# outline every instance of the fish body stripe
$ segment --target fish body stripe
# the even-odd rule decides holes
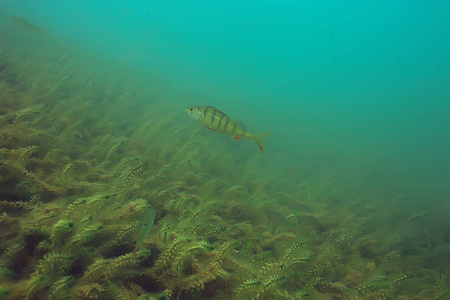
[[[214,123],[214,119],[217,112],[217,110],[214,110],[213,114],[211,116],[211,123]]]
[[[205,109],[203,113],[205,119],[206,118],[207,113],[210,108],[210,106],[206,106],[208,107],[205,107]]]
[[[227,125],[229,124],[230,120],[230,118],[228,117],[223,128],[224,133],[227,129]]]
[[[210,106],[206,106],[202,107],[195,107],[201,111],[202,115],[201,121],[203,125],[209,128],[222,133],[228,135],[235,137],[241,137],[252,138],[253,135],[249,133],[237,122],[218,109],[214,107]]]
[[[220,129],[220,125],[222,121],[225,116],[224,114],[220,116],[217,126],[217,129]]]
[[[235,132],[237,126],[237,122],[235,122],[233,127],[232,134]]]

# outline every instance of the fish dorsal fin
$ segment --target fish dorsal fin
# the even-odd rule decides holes
[[[245,125],[242,121],[234,120],[232,121],[234,121],[238,124],[245,130],[247,130],[246,126]]]

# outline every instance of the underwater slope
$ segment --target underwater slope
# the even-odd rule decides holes
[[[341,186],[331,177],[300,169],[293,175],[269,160],[264,162],[257,152],[248,159],[247,152],[238,154],[231,144],[223,144],[187,119],[182,103],[159,101],[165,91],[139,84],[139,79],[105,71],[81,55],[62,50],[57,53],[24,57],[13,51],[0,54],[0,131],[1,137],[0,162],[0,231],[0,297],[12,299],[100,299],[147,299],[151,297],[182,299],[301,299],[402,299],[406,297],[445,299],[449,295],[445,256],[435,256],[447,244],[426,231],[428,212],[404,210],[403,200],[382,209],[361,201],[357,193]],[[135,252],[136,243],[143,219],[152,207],[156,212],[154,225]],[[269,219],[263,211],[272,212]]]

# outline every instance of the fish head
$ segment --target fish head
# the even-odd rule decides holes
[[[188,107],[186,110],[187,113],[194,119],[198,121],[201,121],[202,117],[202,113],[198,108],[194,107]]]

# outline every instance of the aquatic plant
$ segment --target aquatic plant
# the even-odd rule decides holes
[[[3,54],[0,61],[0,133],[2,137],[0,148],[0,280],[0,296],[15,299],[149,299],[156,297],[160,299],[301,299],[306,297],[321,299],[382,299],[408,297],[431,297],[443,299],[448,296],[447,274],[439,270],[427,269],[405,245],[388,239],[389,235],[380,230],[387,221],[377,212],[362,205],[338,187],[329,174],[314,179],[302,170],[297,170],[291,181],[273,171],[272,166],[262,166],[260,158],[250,158],[228,150],[219,152],[209,136],[197,128],[180,125],[178,109],[181,103],[143,102],[144,89],[139,90],[136,83],[88,68],[78,61],[76,55],[64,52],[42,66],[38,61],[25,65],[16,56]],[[395,236],[405,239],[416,224],[426,220],[426,212],[405,213]],[[291,226],[276,226],[263,214],[265,210],[277,211]],[[152,229],[139,234],[142,223],[151,207],[158,213],[151,216]]]

